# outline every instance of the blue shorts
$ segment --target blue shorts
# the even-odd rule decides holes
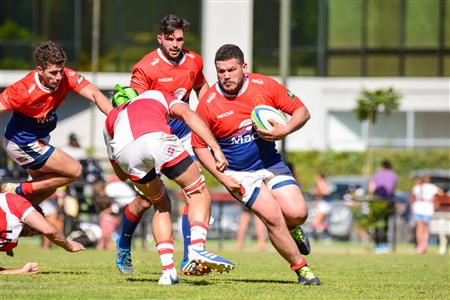
[[[55,148],[48,143],[50,138],[48,135],[46,138],[40,139],[27,144],[17,144],[13,141],[9,140],[5,137],[3,140],[3,145],[5,150],[10,157],[19,165],[24,169],[32,169],[36,170],[42,167],[46,162],[52,153],[54,152]]]
[[[414,214],[414,219],[416,222],[419,221],[423,222],[428,224],[431,220],[431,216],[429,216],[418,214]]]

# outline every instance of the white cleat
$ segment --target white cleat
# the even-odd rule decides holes
[[[174,274],[171,272],[166,271],[165,273],[164,271],[158,282],[158,284],[163,285],[172,285],[179,284],[180,282],[176,273]]]
[[[6,183],[1,186],[1,192],[6,193],[10,193],[15,194],[16,192],[16,188],[20,185],[17,183]]]

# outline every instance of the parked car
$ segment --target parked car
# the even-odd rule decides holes
[[[332,192],[330,196],[331,213],[328,219],[328,232],[333,238],[341,240],[348,240],[352,237],[353,223],[353,213],[351,209],[346,206],[344,196],[351,191],[359,189],[365,194],[367,191],[369,179],[367,177],[359,176],[334,176],[328,178],[328,181],[332,187]],[[306,232],[312,232],[311,221],[313,219],[315,210],[314,206],[313,195],[306,194],[305,197],[307,201],[309,209],[309,216],[307,221],[303,227]]]

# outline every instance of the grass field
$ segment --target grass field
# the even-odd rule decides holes
[[[313,252],[308,261],[323,282],[323,286],[301,286],[296,283],[296,277],[279,255],[271,249],[266,252],[255,252],[251,244],[248,251],[241,253],[234,250],[234,244],[226,243],[223,251],[218,251],[216,241],[210,241],[209,248],[236,263],[237,268],[228,274],[215,274],[203,277],[181,277],[182,283],[176,286],[161,286],[157,284],[160,274],[160,262],[154,247],[146,251],[136,248],[133,252],[135,274],[131,276],[124,276],[118,273],[113,262],[115,256],[113,251],[99,251],[92,249],[79,253],[71,254],[59,249],[44,251],[32,243],[25,243],[16,250],[16,254],[13,259],[0,252],[0,267],[18,267],[29,261],[37,261],[40,266],[40,274],[23,276],[13,275],[2,277],[0,281],[1,299],[33,298],[46,299],[50,298],[65,299],[91,299],[95,298],[110,299],[259,299],[292,299],[296,298],[311,299],[450,299],[450,255],[441,256],[437,254],[437,249],[431,249],[427,255],[415,255],[410,244],[400,247],[396,254],[375,255],[367,248],[348,244],[314,245]],[[176,252],[177,263],[181,256],[181,252]],[[176,244],[177,249],[182,247]]]

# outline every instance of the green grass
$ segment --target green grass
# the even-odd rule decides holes
[[[24,240],[13,259],[0,252],[0,267],[18,267],[29,261],[37,261],[40,266],[40,273],[35,275],[21,276],[17,275],[3,276],[0,280],[1,299],[35,298],[40,299],[56,298],[61,299],[91,299],[95,298],[144,299],[290,299],[298,298],[313,299],[450,299],[450,255],[440,256],[434,248],[426,255],[415,255],[411,245],[400,246],[396,254],[382,255],[374,255],[368,247],[334,242],[332,246],[314,245],[314,252],[308,260],[313,269],[323,282],[322,286],[301,286],[296,283],[296,276],[276,252],[272,249],[266,252],[256,252],[254,244],[244,253],[237,252],[231,242],[226,243],[223,251],[219,251],[215,241],[210,241],[209,249],[220,254],[236,263],[237,268],[228,274],[215,274],[204,277],[182,277],[182,283],[177,286],[161,286],[157,284],[160,274],[160,261],[153,246],[150,250],[134,249],[133,254],[135,274],[131,276],[123,276],[115,269],[113,251],[99,251],[91,249],[80,253],[72,254],[59,249],[44,251],[34,244]],[[176,259],[178,263],[182,253],[176,252]],[[177,249],[181,249],[180,245],[176,244]]]

